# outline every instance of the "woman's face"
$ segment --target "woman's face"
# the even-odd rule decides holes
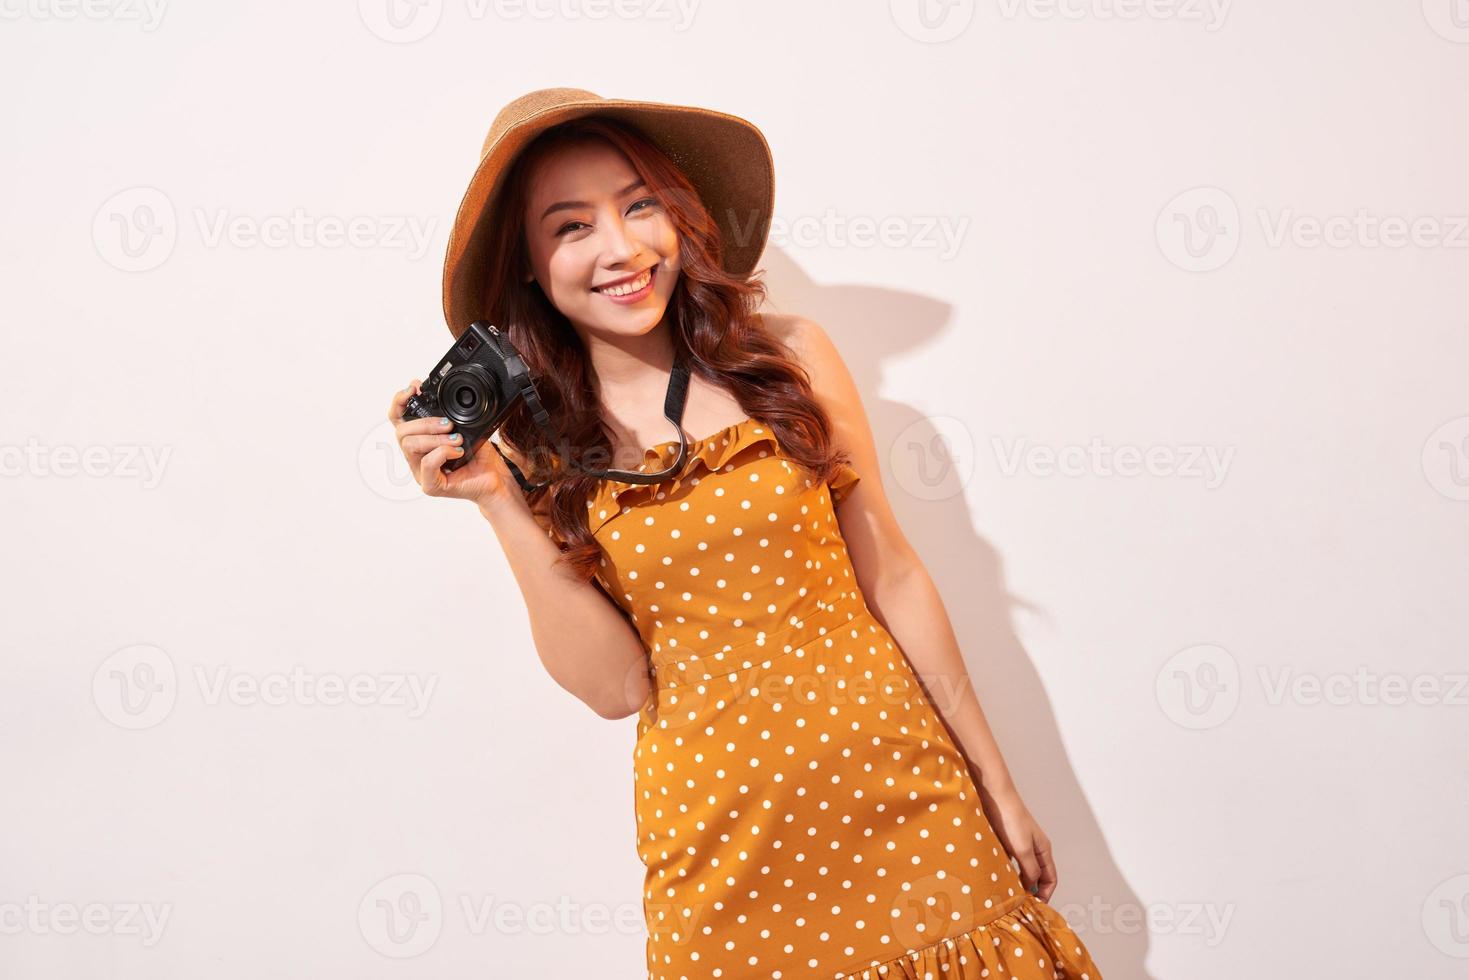
[[[668,215],[620,152],[600,140],[563,148],[544,160],[530,181],[525,226],[532,274],[555,307],[581,329],[595,334],[635,336],[648,332],[661,321],[680,271],[678,234]]]

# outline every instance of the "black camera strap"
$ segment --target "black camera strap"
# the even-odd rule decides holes
[[[621,482],[644,484],[658,484],[683,468],[688,452],[688,437],[681,425],[690,379],[687,362],[677,355],[669,379],[664,408],[665,417],[673,424],[678,436],[679,450],[672,464],[657,472],[639,472],[612,469],[606,470],[591,468],[568,462],[578,470],[600,478],[614,478]],[[548,485],[550,481],[538,484],[529,482],[519,467],[507,457],[492,438],[491,443],[512,472],[523,492],[528,493]],[[531,388],[521,390],[531,409],[532,418],[541,429],[554,438],[545,413]]]

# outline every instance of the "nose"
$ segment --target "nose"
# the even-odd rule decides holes
[[[629,232],[627,224],[623,216],[614,211],[609,220],[602,222],[602,227],[606,230],[604,258],[608,266],[615,266],[631,262],[641,251],[641,246]]]

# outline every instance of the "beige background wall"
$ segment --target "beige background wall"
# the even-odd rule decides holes
[[[1374,3],[1093,0],[861,4],[645,0],[322,4],[2,0],[3,338],[4,685],[0,685],[0,974],[12,978],[638,976],[644,954],[629,768],[633,721],[603,722],[543,674],[497,540],[469,504],[416,498],[380,420],[391,393],[444,352],[437,280],[448,226],[494,110],[522,92],[552,84],[734,111],[765,129],[777,160],[778,220],[764,263],[776,306],[823,322],[863,387],[895,508],[936,578],[1020,788],[1055,843],[1062,879],[1053,901],[1083,934],[1109,979],[1461,975],[1469,959],[1465,561],[1469,551],[1469,119],[1469,5],[1462,0]]]

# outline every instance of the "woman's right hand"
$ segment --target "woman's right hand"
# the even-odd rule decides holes
[[[442,468],[447,459],[463,457],[463,436],[452,431],[447,419],[439,416],[405,420],[402,414],[409,396],[421,392],[421,380],[413,379],[407,388],[394,393],[387,418],[395,425],[397,441],[415,479],[427,496],[468,499],[482,505],[512,491],[519,496],[519,487],[502,458],[486,440],[466,464],[446,472]]]

